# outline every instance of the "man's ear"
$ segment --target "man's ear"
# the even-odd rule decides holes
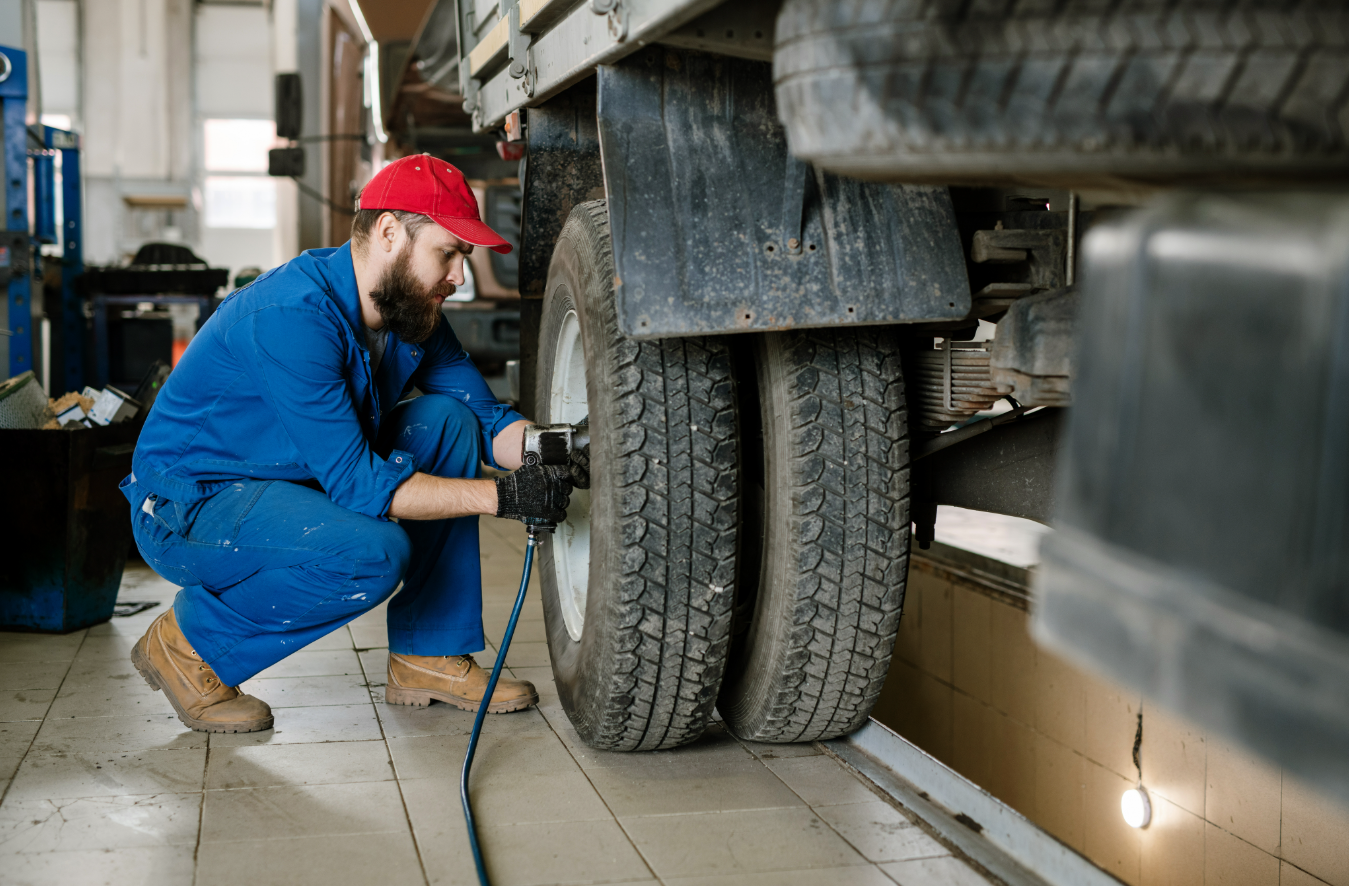
[[[396,217],[391,212],[384,212],[378,217],[373,233],[373,238],[381,249],[387,253],[391,253],[397,240],[398,234],[402,226]]]

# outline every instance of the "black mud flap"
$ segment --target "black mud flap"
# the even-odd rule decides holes
[[[626,336],[653,337],[864,323],[895,323],[963,318],[970,312],[970,294],[963,253],[949,194],[945,187],[887,185],[846,179],[814,169],[789,155],[785,132],[776,114],[770,64],[661,47],[650,47],[598,72],[599,135],[613,240],[619,325]]]
[[[1337,195],[1173,196],[1150,209],[1095,229],[1084,241],[1081,335],[1057,497],[1057,531],[1042,543],[1034,625],[1039,640],[1161,704],[1268,757],[1323,790],[1349,802],[1349,507],[1349,200]]]

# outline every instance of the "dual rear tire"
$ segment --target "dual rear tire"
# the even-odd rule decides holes
[[[590,421],[592,489],[575,496],[568,521],[541,551],[540,575],[550,654],[562,705],[583,741],[609,751],[676,747],[702,735],[717,708],[730,729],[744,739],[774,742],[810,741],[846,734],[864,723],[886,677],[902,606],[908,549],[907,429],[897,336],[884,329],[637,341],[619,334],[605,201],[575,207],[553,252],[543,306],[536,392],[538,422]]]

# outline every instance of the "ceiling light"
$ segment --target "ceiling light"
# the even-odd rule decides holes
[[[1149,825],[1151,818],[1151,805],[1146,791],[1141,787],[1126,790],[1121,797],[1121,812],[1126,823],[1133,828],[1145,828]]]
[[[362,11],[358,0],[348,0],[349,7],[357,23],[368,49],[364,65],[365,69],[364,84],[367,91],[369,100],[367,104],[371,109],[376,139],[383,144],[388,141],[388,136],[384,129],[382,114],[382,96],[379,78],[380,67],[379,62],[379,43],[374,38]]]

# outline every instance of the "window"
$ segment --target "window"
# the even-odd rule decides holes
[[[269,229],[276,226],[276,193],[274,183],[269,179],[251,176],[208,176],[205,181],[204,197],[205,223],[208,228],[256,228]]]
[[[238,228],[271,229],[276,225],[276,192],[273,180],[265,175],[268,167],[268,151],[276,142],[274,122],[270,120],[244,119],[207,119],[204,124],[204,164],[207,175],[203,194],[205,225],[211,228]]]

